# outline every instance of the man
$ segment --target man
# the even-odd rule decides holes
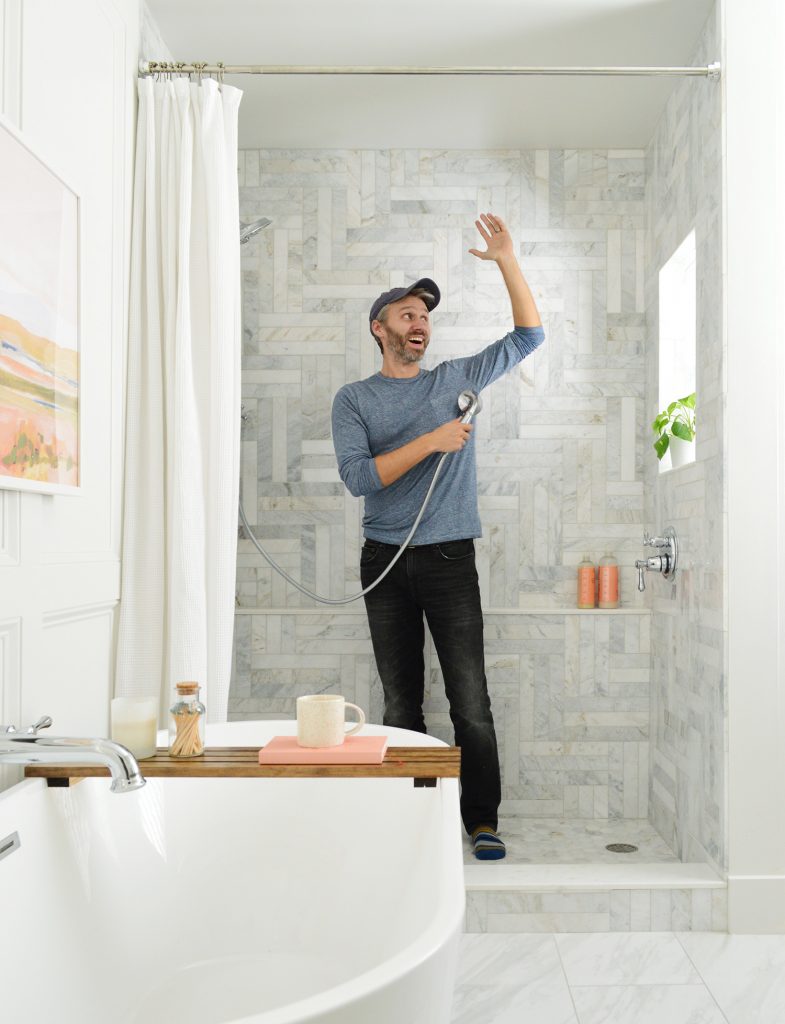
[[[382,294],[371,306],[369,327],[383,354],[382,370],[368,379],[343,386],[333,399],[333,437],[341,478],[353,495],[365,497],[361,582],[364,589],[385,570],[409,532],[429,488],[441,452],[455,453],[446,460],[427,508],[410,545],[385,579],[365,597],[374,653],[384,692],[384,724],[424,732],[424,613],[440,660],[457,745],[461,748],[461,815],[478,859],[500,859],[506,850],[497,830],[501,789],[497,744],[484,667],[483,624],[473,539],[482,535],[478,509],[473,425],[461,423],[456,398],[466,388],[478,393],[535,349],[545,338],[538,312],[515,255],[512,237],[500,217],[488,213],[475,223],[488,248],[468,251],[478,258],[497,262],[511,299],[515,330],[476,355],[444,362],[429,372],[418,366],[431,340],[430,312],[439,304],[439,289],[430,278]]]

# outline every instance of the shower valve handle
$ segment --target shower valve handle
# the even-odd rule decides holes
[[[670,564],[667,554],[662,556],[654,556],[643,559],[636,560],[635,564],[638,574],[638,590],[642,593],[645,589],[645,581],[644,572],[649,571],[658,572],[667,575]]]
[[[644,546],[650,546],[658,548],[671,546],[671,539],[668,537],[652,537],[645,531],[643,541]]]

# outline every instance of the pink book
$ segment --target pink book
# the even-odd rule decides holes
[[[296,736],[275,736],[260,750],[258,759],[260,764],[381,764],[384,758],[388,742],[387,735],[348,736],[343,744],[332,747],[310,748],[299,746]]]

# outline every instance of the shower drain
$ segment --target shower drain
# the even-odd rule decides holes
[[[616,853],[633,853],[638,851],[638,847],[632,844],[620,843],[613,843],[606,846],[606,850]]]

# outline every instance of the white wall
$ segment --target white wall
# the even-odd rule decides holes
[[[723,0],[725,128],[725,249],[727,349],[727,438],[729,770],[729,931],[785,932],[785,548],[785,320],[783,302],[785,267],[784,205],[785,151],[785,15],[780,0]]]
[[[55,734],[106,734],[112,683],[113,644],[120,575],[124,352],[127,316],[127,276],[139,7],[138,0],[0,0],[0,111],[34,151],[77,192],[81,199],[80,334],[82,489],[78,496],[42,496],[5,490],[0,493],[0,720],[19,725],[50,713]]]

